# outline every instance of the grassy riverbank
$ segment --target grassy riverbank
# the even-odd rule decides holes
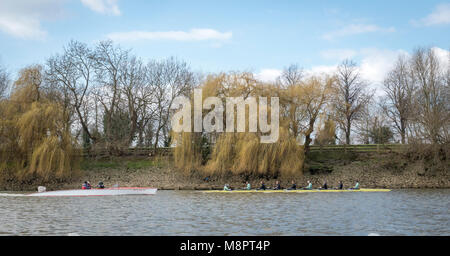
[[[311,180],[314,187],[319,187],[326,179],[329,186],[336,186],[341,179],[346,187],[352,186],[356,180],[360,181],[362,187],[369,188],[450,188],[450,173],[448,161],[435,165],[420,160],[412,161],[397,153],[382,153],[378,154],[342,152],[314,152],[309,155],[306,162],[305,171],[303,175],[273,178],[236,176],[230,175],[218,177],[211,176],[208,182],[204,180],[205,176],[198,173],[186,175],[174,168],[171,157],[159,158],[145,158],[127,157],[97,160],[93,159],[86,159],[81,162],[81,172],[78,177],[68,181],[41,182],[37,181],[25,184],[18,184],[11,182],[1,184],[1,190],[35,190],[38,185],[44,185],[51,189],[70,189],[79,188],[84,180],[89,180],[93,185],[102,180],[107,187],[117,184],[121,186],[149,186],[163,189],[178,190],[222,189],[224,184],[228,183],[234,188],[243,188],[246,178],[250,181],[253,187],[257,187],[262,179],[267,185],[272,186],[276,180],[280,181],[283,187],[289,187],[293,178],[299,186],[305,186],[307,180]]]

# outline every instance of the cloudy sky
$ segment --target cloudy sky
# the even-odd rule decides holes
[[[444,61],[450,47],[450,2],[433,0],[425,1],[299,1],[229,0],[225,1],[123,0],[0,0],[0,63],[13,73],[29,64],[42,63],[51,55],[60,52],[69,40],[73,39],[92,44],[100,40],[111,39],[126,48],[132,48],[134,53],[144,59],[154,58],[158,59],[173,56],[186,60],[196,71],[211,72],[234,70],[243,70],[255,72],[263,79],[274,79],[285,66],[295,63],[312,72],[330,71],[344,58],[351,58],[361,65],[363,75],[367,79],[379,83],[397,55],[402,53],[407,54],[419,46],[433,47]]]

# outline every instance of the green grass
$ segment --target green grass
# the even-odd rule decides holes
[[[95,160],[86,159],[82,161],[80,166],[82,170],[102,169],[109,168],[116,168],[120,167],[120,164],[119,163],[115,161],[111,161]]]
[[[158,166],[158,163],[150,160],[138,160],[134,161],[129,161],[125,162],[126,164],[126,168],[129,169],[140,169],[148,167],[157,166]]]
[[[313,151],[309,152],[306,158],[307,163],[308,162],[312,161],[317,162],[327,162],[331,160],[338,160],[338,161],[342,160],[346,160],[353,161],[357,158],[357,156],[354,152],[334,151],[321,152],[317,151]]]

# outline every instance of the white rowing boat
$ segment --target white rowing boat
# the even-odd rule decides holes
[[[87,196],[106,196],[129,195],[151,195],[156,194],[157,188],[139,187],[119,187],[115,188],[95,189],[80,189],[70,190],[50,191],[40,192],[28,194],[25,196],[44,197],[51,197],[72,196],[78,196],[82,197]]]

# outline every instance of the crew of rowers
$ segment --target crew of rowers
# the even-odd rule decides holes
[[[82,189],[91,189],[92,187],[89,181],[85,181],[82,185]],[[103,182],[101,181],[100,181],[97,186],[98,189],[104,189],[105,187]]]
[[[298,188],[294,180],[292,180],[291,185],[292,186],[286,189],[289,190],[295,190],[299,189],[304,190],[311,190],[313,189],[311,181],[307,181],[307,186]],[[268,189],[275,190],[281,190],[282,188],[279,181],[276,181],[275,185],[271,188],[266,187],[264,181],[261,181],[260,186],[257,190],[264,190]],[[323,185],[316,189],[323,190],[329,189],[328,184],[327,186],[327,181],[324,181]],[[343,183],[341,180],[338,185],[339,186],[333,189],[339,190],[343,190],[344,188]],[[251,184],[247,181],[246,180],[246,185],[244,189],[245,190],[251,190]],[[359,181],[356,181],[356,183],[354,187],[350,188],[352,190],[358,190],[360,185],[359,186]],[[231,189],[229,184],[225,184],[224,189],[226,191],[230,191],[233,189]],[[334,188],[329,188],[332,189]]]

